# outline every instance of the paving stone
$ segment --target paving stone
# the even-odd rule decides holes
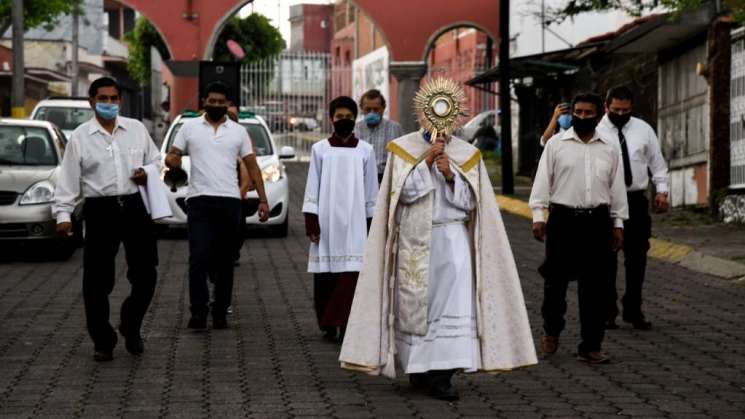
[[[80,285],[82,258],[80,250],[68,261],[37,263],[0,261],[0,366],[0,417],[165,417],[181,418],[226,417],[278,418],[289,417],[501,417],[526,419],[534,417],[610,417],[741,418],[745,407],[742,373],[745,369],[745,335],[741,324],[745,287],[650,259],[645,289],[645,312],[654,324],[653,331],[639,332],[622,323],[620,329],[608,332],[603,347],[615,360],[608,366],[587,366],[574,360],[579,330],[575,283],[569,286],[567,324],[558,353],[534,367],[503,374],[458,374],[454,381],[463,398],[457,403],[443,403],[411,390],[404,376],[396,380],[354,374],[338,368],[339,346],[322,340],[314,319],[312,277],[305,272],[308,246],[301,211],[307,164],[288,163],[291,193],[289,236],[285,239],[270,238],[263,230],[252,230],[242,250],[241,265],[237,268],[230,330],[195,332],[185,329],[188,318],[188,243],[174,234],[159,241],[159,280],[154,300],[143,325],[146,353],[137,359],[127,354],[120,339],[113,362],[97,364],[92,359],[93,347],[86,333]],[[541,337],[542,280],[536,270],[544,255],[541,245],[532,239],[529,222],[504,213],[504,220],[518,267],[536,343]],[[123,252],[117,261],[118,281],[111,295],[113,323],[129,289]],[[619,278],[623,277],[623,263],[619,263]],[[619,294],[623,293],[623,279],[619,279]]]

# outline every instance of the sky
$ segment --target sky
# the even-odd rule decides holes
[[[632,19],[617,11],[616,13],[591,13],[583,15],[573,21],[566,21],[560,25],[554,25],[550,27],[558,36],[548,31],[545,32],[545,51],[560,49],[569,47],[568,43],[574,45],[590,37],[608,32],[616,29]],[[511,37],[517,36],[517,44],[512,56],[519,56],[540,53],[543,49],[539,19],[535,14],[540,11],[542,0],[511,1]],[[290,6],[296,4],[332,4],[334,0],[256,0],[240,10],[240,16],[244,17],[253,12],[261,13],[269,18],[275,25],[279,22],[280,30],[285,41],[290,45],[290,25],[288,20]],[[548,7],[564,4],[567,0],[544,0],[544,4]],[[379,0],[383,1],[395,1],[393,0]]]

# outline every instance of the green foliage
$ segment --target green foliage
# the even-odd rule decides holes
[[[681,13],[688,10],[694,10],[704,5],[708,0],[569,0],[559,7],[549,8],[546,13],[546,23],[559,23],[565,20],[587,12],[598,12],[614,10],[619,10],[637,18],[643,14],[661,10],[669,11],[674,13]],[[723,0],[724,13],[730,13],[734,20],[741,24],[745,24],[745,0]]]
[[[59,16],[71,13],[81,2],[81,0],[24,0],[24,25],[26,30],[41,26],[50,31],[57,23]],[[11,24],[11,13],[13,0],[0,0],[0,36],[4,33]]]
[[[133,30],[125,34],[125,39],[128,43],[129,51],[129,55],[127,67],[131,77],[142,85],[146,84],[150,81],[151,73],[151,59],[150,48],[155,47],[158,51],[163,59],[169,59],[170,55],[165,43],[156,28],[144,17],[139,17]]]
[[[273,26],[267,17],[256,13],[254,13],[243,19],[236,17],[230,19],[220,35],[215,45],[213,57],[215,61],[234,61],[235,59],[228,49],[226,43],[231,39],[237,42],[244,49],[246,56],[242,61],[247,62],[256,61],[277,55],[285,48],[285,42],[277,28]]]

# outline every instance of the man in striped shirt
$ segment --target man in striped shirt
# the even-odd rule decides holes
[[[364,93],[360,99],[359,103],[362,113],[363,119],[356,124],[355,129],[355,136],[360,139],[372,144],[375,152],[377,164],[378,177],[379,183],[382,179],[382,176],[384,172],[387,159],[387,152],[386,147],[389,142],[400,137],[404,134],[400,125],[396,122],[383,117],[386,106],[386,100],[378,89],[371,89]]]

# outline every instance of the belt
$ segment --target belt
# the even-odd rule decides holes
[[[637,190],[633,191],[627,191],[627,196],[632,197],[646,196],[646,190]]]
[[[123,206],[127,202],[139,198],[140,194],[135,192],[134,194],[124,195],[107,196],[93,197],[89,197],[85,198],[85,202],[96,203],[116,203],[119,207]]]
[[[433,222],[432,226],[434,227],[432,228],[447,226],[447,225],[464,224],[468,222],[469,220],[467,217],[466,219],[456,220],[447,221],[443,222]]]
[[[549,209],[550,212],[555,212],[567,214],[574,216],[582,216],[587,217],[601,215],[609,215],[610,211],[608,205],[601,205],[596,207],[588,208],[576,208],[563,205],[559,204],[550,204]]]

